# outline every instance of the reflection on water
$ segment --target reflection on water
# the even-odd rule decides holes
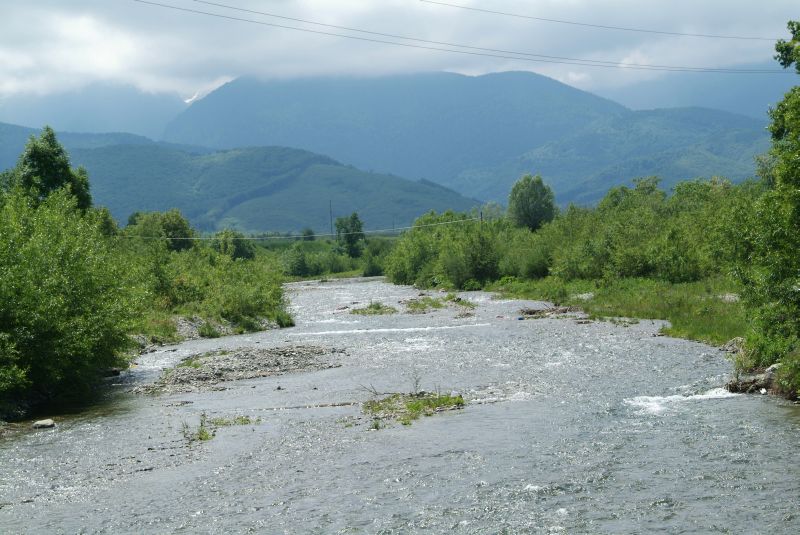
[[[369,533],[444,532],[467,533],[673,533],[746,532],[797,533],[800,528],[800,475],[795,456],[800,437],[799,407],[768,397],[733,395],[719,389],[731,367],[721,352],[701,344],[653,336],[660,324],[647,321],[626,328],[608,323],[578,324],[568,319],[517,320],[517,310],[535,303],[491,299],[487,294],[462,294],[479,304],[474,317],[458,318],[458,310],[354,318],[341,307],[376,300],[403,310],[399,301],[416,296],[419,291],[372,280],[289,284],[297,328],[189,343],[143,355],[103,407],[60,419],[54,430],[22,433],[0,440],[0,532],[162,533],[166,532]],[[214,349],[307,343],[346,350],[332,355],[341,368],[230,383],[224,391],[149,397],[126,393],[132,384],[150,381],[185,356]],[[373,432],[353,402],[368,400],[374,392],[410,391],[417,386],[426,390],[459,391],[468,401],[467,408]],[[181,429],[197,426],[202,412],[211,417],[250,416],[257,424],[220,428],[212,441],[188,444]]]

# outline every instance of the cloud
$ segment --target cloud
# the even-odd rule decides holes
[[[453,53],[322,35],[165,9],[128,0],[18,1],[4,3],[0,34],[0,96],[22,93],[52,93],[103,81],[130,84],[149,92],[177,92],[185,98],[204,93],[236,76],[289,77],[324,75],[370,75],[441,70],[471,74],[510,70],[532,70],[585,89],[623,86],[663,75],[659,72],[610,69]],[[725,67],[771,60],[773,42],[702,39],[632,32],[610,31],[526,20],[461,10],[409,0],[259,0],[218,0],[239,7],[332,24],[475,47],[633,63]],[[464,4],[542,17],[583,21],[598,24],[664,29],[672,31],[781,37],[787,20],[796,14],[795,0],[772,0],[767,6],[748,0],[662,0],[647,2],[631,0],[545,0],[536,2],[517,0],[459,1]],[[400,41],[420,46],[449,47],[401,40],[233,11],[188,0],[156,0],[166,4],[269,23],[371,39]]]

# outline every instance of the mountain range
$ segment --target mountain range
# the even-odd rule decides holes
[[[525,172],[539,173],[554,188],[558,202],[596,202],[609,187],[643,175],[659,175],[667,188],[680,180],[716,174],[740,181],[753,173],[753,157],[768,148],[766,121],[718,110],[699,108],[680,108],[634,111],[614,102],[533,73],[507,72],[474,77],[448,73],[418,74],[367,79],[353,78],[298,79],[265,81],[242,77],[222,86],[180,113],[167,127],[164,138],[170,142],[224,148],[260,145],[294,146],[321,153],[362,168],[436,182],[478,199],[504,202],[513,183]]]

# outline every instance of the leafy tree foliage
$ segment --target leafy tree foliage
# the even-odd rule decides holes
[[[356,258],[360,256],[362,252],[362,243],[364,239],[363,224],[356,212],[354,212],[348,217],[340,217],[336,219],[335,224],[337,242],[343,247],[348,256],[352,258]]]
[[[31,136],[15,168],[5,181],[26,191],[35,199],[40,202],[59,189],[67,188],[76,199],[77,207],[85,210],[92,206],[92,200],[89,190],[89,182],[88,175],[85,169],[81,167],[75,169],[71,169],[69,158],[63,146],[57,141],[55,133],[50,127],[45,127],[39,138]]]
[[[516,228],[506,220],[486,221],[482,224],[467,220],[470,215],[448,212],[438,215],[428,214],[418,219],[413,229],[402,236],[386,260],[386,273],[393,282],[423,286],[447,285],[462,288],[484,284],[503,276],[531,279],[554,275],[564,280],[584,279],[601,281],[632,277],[647,277],[672,282],[696,281],[725,271],[747,251],[740,244],[747,221],[739,216],[742,209],[753,204],[761,193],[761,189],[750,184],[735,186],[722,179],[700,180],[680,183],[670,197],[658,187],[658,181],[652,177],[638,180],[633,188],[625,186],[613,188],[595,209],[571,206],[533,234],[526,228]]]
[[[743,260],[739,274],[747,289],[746,297],[753,313],[755,328],[749,340],[749,350],[743,367],[764,367],[778,361],[783,361],[782,381],[785,389],[800,396],[800,85],[789,91],[778,105],[770,111],[772,144],[767,175],[770,189],[755,206],[751,219],[750,232],[746,234],[745,250],[748,254]],[[776,46],[776,58],[784,68],[795,67],[800,74],[800,22],[790,21],[788,26],[792,36],[791,41],[780,40]]]
[[[174,208],[166,212],[133,213],[129,220],[129,224],[126,228],[126,233],[131,236],[135,236],[150,239],[161,239],[169,251],[182,251],[192,248],[195,244],[192,238],[196,235],[187,219],[183,216],[179,210]],[[134,224],[130,224],[132,220]]]
[[[233,259],[252,259],[255,255],[255,247],[252,240],[247,240],[242,233],[234,230],[227,229],[221,231],[216,234],[215,239],[212,243],[213,248],[219,252]]]
[[[302,234],[302,239],[306,241],[314,241],[315,237],[315,233],[314,230],[309,227],[307,227],[302,230],[301,236]]]
[[[131,280],[131,270],[105,234],[101,217],[88,216],[78,209],[78,200],[64,190],[54,192],[37,204],[26,193],[17,189],[4,197],[0,209],[0,399],[29,390],[41,398],[68,391],[77,395],[85,393],[104,368],[119,364],[121,351],[129,345],[128,333],[142,308],[143,294]]]
[[[775,59],[785,68],[790,68],[793,64],[798,74],[800,74],[800,21],[789,21],[787,27],[792,37],[789,41],[782,39],[776,43],[776,52]]]
[[[508,215],[512,222],[519,227],[527,227],[534,232],[543,224],[550,221],[554,218],[556,211],[552,189],[544,183],[539,175],[533,176],[526,174],[514,185],[509,196]]]

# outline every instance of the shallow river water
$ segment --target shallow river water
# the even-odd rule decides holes
[[[461,294],[478,305],[467,318],[451,307],[421,315],[406,314],[398,301],[416,296],[419,291],[374,279],[288,284],[297,327],[242,336],[188,342],[139,357],[137,367],[119,379],[105,402],[78,414],[58,417],[56,429],[13,433],[0,440],[0,533],[416,533],[800,533],[800,407],[768,396],[732,395],[721,389],[732,368],[724,353],[703,344],[656,336],[660,323],[647,321],[625,327],[606,322],[579,323],[572,319],[518,320],[520,307],[545,307],[543,303],[493,299],[488,293]],[[340,367],[229,383],[221,391],[159,396],[129,393],[133,385],[154,381],[163,370],[189,355],[220,348],[281,346],[297,343],[345,350],[325,356]],[[425,390],[463,393],[467,407],[374,431],[358,405],[378,392],[410,392],[416,385]],[[182,425],[197,426],[201,412],[213,417],[250,416],[254,424],[221,428],[210,442],[187,442]],[[341,307],[366,305],[372,300],[395,306],[402,312],[387,316],[357,317]]]

